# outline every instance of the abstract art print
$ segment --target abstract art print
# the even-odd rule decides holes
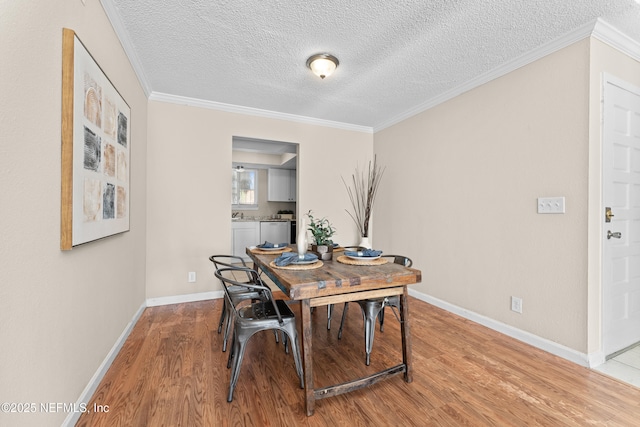
[[[79,245],[129,230],[130,182],[130,108],[79,39],[73,30],[63,28],[62,134],[61,250],[68,250]]]

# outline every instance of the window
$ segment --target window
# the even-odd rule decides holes
[[[254,169],[239,169],[234,168],[232,171],[232,209],[245,210],[258,209],[258,171]]]

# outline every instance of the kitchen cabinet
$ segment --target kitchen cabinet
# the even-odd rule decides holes
[[[246,254],[246,248],[252,246],[258,245],[260,242],[260,222],[256,221],[232,221],[232,251],[233,255],[241,257],[247,261],[251,259]]]
[[[296,201],[296,170],[282,169],[268,169],[268,201],[281,202],[292,202]]]
[[[270,221],[266,222],[260,222],[260,243],[264,243],[266,241],[276,244],[285,243],[290,243],[290,223],[287,221]]]

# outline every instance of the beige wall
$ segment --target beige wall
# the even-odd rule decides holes
[[[373,148],[372,134],[250,116],[155,101],[150,101],[149,107],[148,192],[147,297],[152,298],[220,290],[207,257],[215,253],[231,253],[231,208],[230,201],[232,150],[232,137],[236,136],[299,143],[298,184],[298,212],[305,212],[311,209],[320,216],[327,216],[337,228],[337,240],[352,243],[357,241],[356,230],[344,209],[349,206],[349,200],[340,176],[349,177],[358,162],[361,166],[370,159]],[[187,283],[188,271],[196,271],[198,279],[196,283]]]
[[[88,0],[85,7],[80,0],[52,1],[39,0],[26,2],[0,0],[0,177],[2,197],[0,203],[0,257],[2,265],[0,269],[0,402],[75,402],[144,300],[145,264],[146,168],[146,132],[147,100],[98,1]],[[61,48],[63,27],[74,29],[130,106],[132,111],[131,132],[131,231],[65,252],[60,251],[60,222]],[[68,414],[62,412],[49,414],[0,414],[0,425],[23,426],[60,425]]]
[[[423,272],[423,282],[414,289],[449,303],[582,352],[587,351],[587,224],[589,136],[588,132],[589,60],[589,40],[584,40],[530,64],[405,121],[375,134],[375,152],[387,168],[375,212],[376,227],[374,233],[377,246],[410,256]],[[566,215],[537,215],[536,198],[563,195],[566,199]],[[523,315],[510,311],[511,295],[523,298]]]
[[[364,166],[374,151],[387,169],[376,206],[372,237],[375,247],[411,256],[423,273],[423,282],[415,290],[585,353],[599,349],[600,130],[599,112],[601,72],[607,72],[640,86],[640,64],[599,42],[582,41],[374,135],[158,102],[148,102],[98,1],[26,2],[0,0],[0,136],[0,181],[3,187],[0,214],[0,259],[0,402],[75,402],[144,299],[218,290],[207,257],[214,252],[230,252],[229,196],[232,135],[300,143],[298,212],[314,211],[330,218],[338,230],[336,240],[344,244],[356,243],[356,231],[344,209],[350,205],[340,176],[349,177],[357,164]],[[131,231],[64,252],[59,251],[61,28],[74,29],[132,108]],[[67,414],[0,414],[0,426],[59,425]],[[535,201],[539,196],[566,196],[566,215],[537,215]],[[518,315],[508,309],[511,294],[524,298],[524,314]],[[198,272],[198,283],[187,284],[187,271]]]

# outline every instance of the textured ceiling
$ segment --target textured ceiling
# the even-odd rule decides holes
[[[342,0],[136,0],[101,0],[148,94],[168,95],[342,123],[376,129],[425,105],[429,102],[538,48],[601,19],[640,45],[640,4],[635,0]],[[333,75],[322,81],[305,67],[306,58],[318,52],[327,52],[339,57],[340,65]]]

